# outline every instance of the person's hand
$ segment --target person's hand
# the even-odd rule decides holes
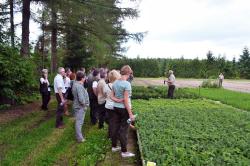
[[[123,103],[124,101],[124,99],[117,99],[118,104],[119,103]]]
[[[132,112],[129,114],[129,119],[130,117],[131,121],[135,121],[135,118]]]

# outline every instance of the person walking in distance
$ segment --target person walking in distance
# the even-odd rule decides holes
[[[50,84],[48,80],[48,71],[47,69],[43,69],[42,72],[42,77],[40,79],[40,92],[42,96],[42,104],[41,108],[44,110],[48,110],[48,104],[50,100]]]
[[[175,77],[172,70],[169,70],[169,76],[167,81],[168,85],[168,93],[167,97],[171,99],[173,99],[175,87]]]
[[[85,75],[82,71],[78,71],[76,74],[76,80],[73,85],[72,90],[72,91],[74,98],[73,102],[73,106],[75,113],[75,124],[76,138],[79,143],[83,142],[85,141],[84,137],[82,133],[82,127],[84,120],[85,114],[89,105],[89,97],[87,92],[83,86],[83,84],[85,80]]]
[[[63,123],[63,121],[64,105],[66,101],[65,96],[64,98],[66,91],[65,86],[63,78],[65,75],[65,69],[63,67],[59,67],[58,70],[58,74],[55,76],[54,81],[54,89],[56,97],[57,103],[56,120],[56,128],[63,128],[64,124]]]

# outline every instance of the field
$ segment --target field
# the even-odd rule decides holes
[[[177,100],[169,100],[155,99],[150,101],[138,100],[133,102],[134,108],[138,114],[138,118],[137,125],[142,147],[143,158],[147,161],[152,161],[157,163],[157,165],[250,165],[250,115],[248,112],[240,111],[228,106],[217,104],[212,101],[187,99]]]
[[[193,93],[199,96],[210,99],[219,101],[225,104],[227,104],[237,108],[246,110],[250,111],[250,94],[248,93],[237,92],[229,90],[219,88],[199,88],[201,89],[195,88],[189,88],[184,90],[189,93]]]

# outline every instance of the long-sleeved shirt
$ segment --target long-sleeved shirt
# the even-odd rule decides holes
[[[87,92],[84,88],[83,85],[76,81],[73,83],[72,92],[72,93],[74,97],[73,104],[73,108],[76,109],[80,109],[82,108],[87,109],[87,108],[89,105],[89,97]]]

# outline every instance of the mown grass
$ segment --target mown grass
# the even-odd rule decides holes
[[[200,90],[197,88],[188,88],[190,89],[185,89],[186,92],[193,93],[199,96],[210,99],[222,102],[222,103],[230,105],[237,108],[242,109],[249,111],[250,111],[250,95],[249,93],[245,93],[228,90],[221,88],[200,88]]]
[[[133,102],[133,109],[138,115],[137,121],[136,125],[141,139],[143,156],[146,161],[153,161],[157,163],[157,165],[246,165],[244,166],[250,165],[250,116],[249,112],[241,111],[234,109],[235,108],[219,104],[215,104],[214,102],[200,99],[195,100],[191,99],[173,100],[153,99],[148,101],[144,100],[138,100]]]
[[[91,126],[89,120],[89,113],[87,114],[83,129],[86,137],[86,142],[80,144],[76,142],[75,138],[74,121],[74,117],[68,117],[64,118],[65,125],[65,129],[55,129],[55,113],[52,113],[50,117],[46,117],[47,113],[40,111],[36,111],[26,116],[3,125],[0,129],[0,145],[1,151],[0,156],[1,158],[0,165],[33,165],[95,165],[99,160],[103,160],[110,144],[107,138],[107,129],[100,130],[95,126]],[[53,104],[52,109],[55,109],[55,104]]]

